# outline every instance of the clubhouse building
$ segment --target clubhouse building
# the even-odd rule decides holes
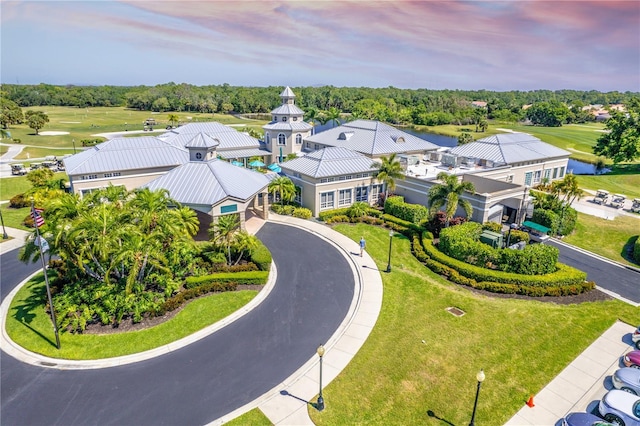
[[[144,187],[168,190],[172,198],[196,211],[202,223],[207,224],[220,215],[239,213],[242,224],[249,214],[268,218],[268,183],[279,174],[289,177],[299,189],[297,201],[317,216],[324,210],[346,207],[358,201],[376,204],[385,188],[375,177],[380,159],[396,153],[406,174],[405,180],[397,180],[395,194],[404,196],[407,202],[426,205],[429,188],[438,183],[436,175],[444,171],[474,184],[476,192],[462,195],[473,205],[473,221],[522,222],[528,207],[528,188],[545,180],[551,181],[564,178],[570,153],[523,133],[508,133],[496,135],[453,148],[443,148],[384,123],[367,120],[355,120],[313,135],[312,126],[303,120],[304,112],[295,105],[295,95],[288,86],[280,95],[282,104],[271,112],[272,121],[264,126],[264,141],[231,127],[216,123],[190,123],[168,131],[163,135],[112,139],[64,159],[72,190],[80,195],[110,185],[121,185],[129,189]],[[297,158],[284,161],[291,154]]]

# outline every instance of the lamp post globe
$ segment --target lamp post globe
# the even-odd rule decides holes
[[[323,395],[322,390],[323,389],[322,384],[322,367],[323,357],[325,353],[325,349],[323,345],[320,345],[317,349],[317,353],[319,357],[319,394],[316,407],[318,411],[322,411],[325,407]]]
[[[388,259],[388,263],[386,271],[388,273],[392,272],[391,271],[391,258],[392,244],[392,240],[394,235],[394,231],[390,229],[389,234],[389,248]]]
[[[471,419],[469,426],[475,426],[475,418],[477,407],[478,400],[480,389],[482,383],[485,379],[485,374],[482,368],[477,374],[476,376],[477,382],[477,387],[475,399],[472,416]]]

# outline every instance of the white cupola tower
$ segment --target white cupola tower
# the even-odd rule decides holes
[[[263,126],[265,142],[267,148],[271,153],[271,163],[282,162],[288,154],[301,152],[304,139],[311,135],[312,125],[303,121],[304,112],[295,105],[295,93],[287,86],[280,95],[282,104],[271,112],[272,120],[269,124]]]

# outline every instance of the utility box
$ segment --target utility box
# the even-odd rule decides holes
[[[480,241],[494,248],[502,248],[503,244],[503,235],[500,233],[484,230],[480,236]]]

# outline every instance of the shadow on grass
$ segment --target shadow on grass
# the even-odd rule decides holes
[[[620,254],[624,259],[636,266],[640,268],[640,266],[637,262],[633,257],[633,252],[634,246],[639,237],[638,235],[629,238],[623,247]]]
[[[455,424],[443,418],[438,417],[433,410],[428,410],[427,413],[427,415],[441,421],[442,422],[452,426],[455,426]]]
[[[12,309],[14,310],[13,317],[19,322],[36,335],[54,347],[57,347],[55,341],[41,333],[41,332],[30,325],[36,316],[35,311],[40,309],[44,309],[46,302],[46,290],[44,282],[33,286],[33,289],[29,297],[20,304],[15,305]]]
[[[605,175],[625,175],[640,174],[640,164],[636,163],[623,163],[625,164],[610,165],[606,166],[611,170]]]

